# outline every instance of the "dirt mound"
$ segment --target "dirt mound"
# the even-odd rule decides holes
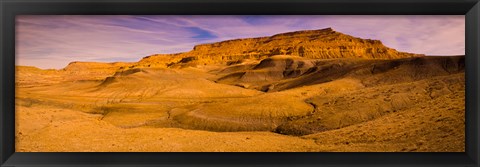
[[[146,72],[143,69],[139,68],[134,68],[136,69],[130,69],[122,71],[117,71],[113,76],[117,77],[120,76],[126,76],[140,72]]]
[[[113,83],[117,82],[118,80],[129,76],[130,75],[143,72],[144,74],[145,72],[146,71],[140,68],[135,68],[133,69],[129,69],[115,72],[115,74],[113,74],[113,76],[106,77],[99,85],[100,86],[106,86]]]
[[[241,85],[245,86],[248,85],[257,85],[254,87],[249,87],[255,89],[265,91],[263,87],[268,84],[277,81],[297,77],[309,73],[315,65],[314,61],[307,59],[295,56],[282,55],[278,55],[267,58],[261,61],[256,65],[246,65],[234,66],[237,68],[235,70],[229,69],[231,71],[238,71],[243,68],[246,71],[235,72],[222,77],[217,80],[217,82],[222,83]]]
[[[262,94],[252,97],[236,98],[228,101],[222,100],[208,102],[183,108],[183,112],[172,115],[171,119],[176,122],[178,127],[189,129],[196,129],[214,131],[272,131],[289,117],[301,116],[311,112],[313,108],[300,99],[291,96],[290,94],[277,93],[275,94]],[[260,105],[263,107],[258,107]]]

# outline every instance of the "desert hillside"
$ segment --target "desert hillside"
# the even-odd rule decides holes
[[[122,63],[73,62],[61,70],[43,70],[33,67],[18,66],[16,77],[16,119],[17,129],[16,148],[19,152],[42,151],[111,151],[116,152],[131,151],[135,152],[192,151],[290,151],[298,152],[317,151],[369,151],[392,152],[400,151],[453,152],[465,152],[464,142],[465,82],[464,56],[430,56],[401,52],[385,46],[378,40],[356,38],[327,28],[319,30],[289,32],[266,37],[238,39],[194,46],[192,51],[182,53],[147,56],[137,62]]]

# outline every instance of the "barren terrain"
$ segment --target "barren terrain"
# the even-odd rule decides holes
[[[324,151],[343,152],[387,152],[410,151],[435,152],[465,152],[465,83],[464,56],[427,56],[401,52],[385,47],[380,41],[359,39],[328,29],[294,32],[267,37],[234,40],[196,46],[191,52],[165,55],[153,55],[131,63],[72,62],[62,70],[43,70],[33,67],[17,66],[16,83],[16,151],[21,152],[126,152],[209,152],[213,151],[230,152],[256,151],[279,152],[320,152]]]

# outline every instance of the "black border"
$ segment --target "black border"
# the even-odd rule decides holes
[[[468,167],[479,166],[479,135],[478,130],[479,112],[479,68],[480,26],[479,22],[480,8],[479,0],[296,0],[181,0],[54,0],[0,0],[0,23],[1,27],[0,36],[0,79],[0,105],[1,109],[0,118],[0,166],[173,166],[321,166],[457,166]],[[466,153],[460,153],[15,153],[14,149],[15,73],[15,16],[22,14],[106,15],[128,14],[137,15],[183,15],[187,14],[204,15],[217,15],[221,14],[236,15],[246,14],[253,15],[268,15],[272,14],[293,15],[311,14],[360,15],[466,15]]]

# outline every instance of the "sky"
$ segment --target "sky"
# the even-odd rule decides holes
[[[132,16],[122,15],[103,16],[61,15],[22,15],[16,17],[16,65],[34,66],[44,69],[61,69],[73,61],[116,62],[135,62],[146,56],[154,54],[186,52],[193,49],[193,45],[216,42],[231,39],[270,36],[280,33],[303,30],[313,30],[331,27],[336,31],[362,38],[380,40],[388,47],[401,51],[431,55],[465,55],[465,15],[453,15],[449,16],[441,15],[427,16],[406,15],[386,16],[360,16],[298,15],[282,16],[276,15],[260,16],[204,16],[200,15],[188,16],[149,15],[145,16],[136,15]]]

